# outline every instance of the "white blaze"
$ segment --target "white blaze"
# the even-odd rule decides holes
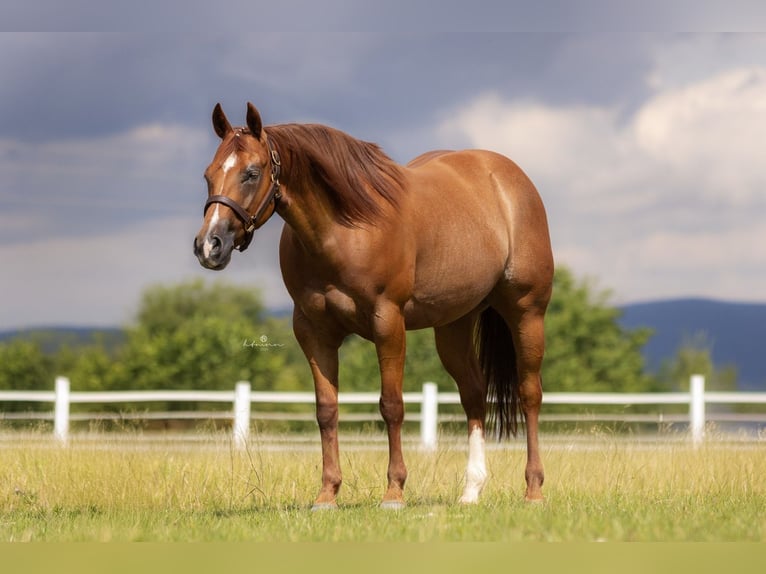
[[[232,152],[225,160],[222,165],[222,169],[224,176],[221,181],[221,186],[218,194],[222,196],[225,183],[225,177],[228,171],[235,167],[237,163],[237,156],[235,152]]]
[[[237,155],[233,151],[227,158],[223,163],[222,166],[223,173],[225,174],[236,165],[237,161]]]
[[[213,247],[211,242],[210,231],[216,229],[220,218],[219,211],[219,205],[216,204],[208,227],[208,231],[203,244],[203,253],[205,257],[209,257]],[[236,166],[238,158],[235,152],[232,152],[222,164],[222,170],[224,175],[218,194],[222,195],[225,183],[225,176],[227,172]]]
[[[465,474],[465,485],[463,493],[460,499],[460,503],[467,504],[477,503],[480,492],[486,483],[487,475],[485,457],[485,443],[483,432],[479,427],[474,427],[469,436],[469,451],[468,462]]]
[[[219,218],[219,206],[220,205],[216,204],[208,227],[208,231],[205,237],[203,245],[203,253],[206,258],[208,258],[212,249],[210,238],[210,230],[215,228],[218,222]]]

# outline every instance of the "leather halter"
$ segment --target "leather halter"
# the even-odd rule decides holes
[[[271,185],[268,192],[263,198],[254,215],[250,215],[246,209],[230,198],[224,195],[213,195],[208,198],[205,204],[203,215],[205,214],[209,206],[214,203],[220,203],[230,208],[243,223],[245,234],[244,242],[236,247],[240,252],[246,250],[252,240],[254,233],[265,221],[258,225],[258,221],[273,200],[275,209],[281,197],[279,177],[281,170],[281,164],[280,157],[270,138],[266,138],[271,161]]]

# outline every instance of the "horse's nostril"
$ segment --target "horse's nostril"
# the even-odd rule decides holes
[[[215,235],[214,235],[210,237],[211,252],[213,253],[217,253],[220,251],[222,246],[222,242],[219,236]]]

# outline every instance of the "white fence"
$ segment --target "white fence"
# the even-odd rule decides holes
[[[232,438],[237,447],[244,447],[249,437],[253,403],[286,404],[315,404],[314,392],[271,392],[253,391],[249,382],[237,382],[233,391],[128,391],[74,392],[70,390],[70,380],[65,377],[56,377],[55,391],[0,391],[0,402],[45,402],[54,404],[53,415],[48,414],[41,417],[54,420],[53,436],[59,443],[66,444],[69,437],[69,425],[73,416],[70,412],[70,404],[78,403],[193,402],[220,402],[232,404],[232,411],[220,411],[232,421]],[[706,392],[704,376],[695,375],[690,378],[690,392],[663,393],[544,393],[544,404],[629,406],[634,405],[687,405],[688,415],[663,416],[659,415],[624,415],[608,416],[602,420],[619,420],[638,422],[688,422],[690,440],[696,445],[704,441],[706,422],[706,404],[766,404],[766,393],[730,392]],[[434,383],[425,383],[421,392],[404,393],[405,404],[420,404],[420,415],[408,415],[408,420],[419,420],[421,447],[432,450],[437,446],[439,421],[447,418],[439,415],[439,405],[460,404],[458,393],[440,393]],[[339,395],[339,404],[378,404],[378,393],[341,393]],[[746,420],[766,422],[766,415],[745,415]],[[99,418],[97,413],[81,413],[80,418]],[[161,413],[162,418],[174,418],[173,413]],[[580,416],[580,420],[600,420],[595,417]],[[12,418],[0,412],[0,420]],[[551,415],[548,420],[556,420],[555,415]],[[284,415],[282,419],[290,419],[289,415]],[[571,415],[564,420],[573,420]],[[736,417],[729,420],[741,420]]]

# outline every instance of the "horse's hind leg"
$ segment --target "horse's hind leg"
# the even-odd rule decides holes
[[[544,337],[543,314],[533,310],[525,310],[520,314],[516,328],[512,329],[517,355],[517,361],[520,380],[519,394],[526,425],[527,451],[527,461],[525,471],[525,478],[527,485],[525,498],[529,501],[536,501],[544,499],[541,490],[544,480],[544,471],[539,451],[538,430],[538,421],[542,398],[542,381],[540,373],[544,349]]]
[[[542,390],[541,369],[544,351],[544,315],[550,296],[550,284],[543,284],[537,289],[519,289],[507,284],[495,289],[490,298],[490,303],[501,315],[510,329],[515,349],[519,382],[519,395],[521,407],[526,422],[527,460],[525,472],[526,487],[526,500],[531,501],[539,501],[543,499],[541,488],[544,480],[544,471],[539,451],[538,434],[538,420],[542,399]]]
[[[487,475],[484,442],[484,427],[486,408],[486,387],[474,349],[473,335],[478,313],[472,313],[448,325],[434,329],[436,346],[440,358],[446,370],[455,380],[458,386],[461,402],[467,417],[469,440],[469,455],[465,475],[465,486],[459,502],[466,504],[477,502],[480,493],[486,483]]]

